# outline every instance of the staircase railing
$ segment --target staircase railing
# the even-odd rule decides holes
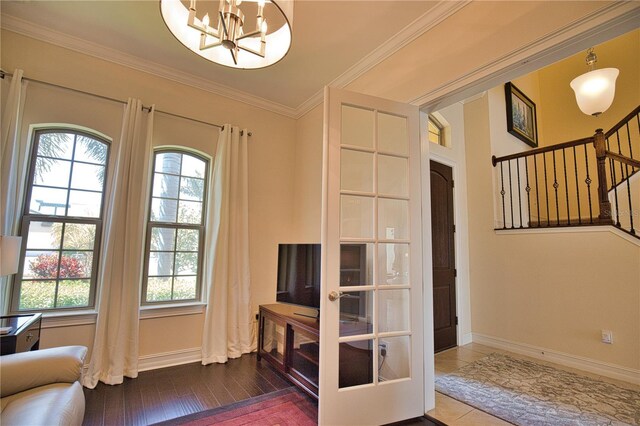
[[[635,236],[640,218],[640,160],[636,157],[640,152],[640,107],[638,107],[606,133],[599,129],[590,137],[500,157],[492,156],[492,163],[496,169],[495,177],[496,193],[496,229],[508,229],[600,225],[613,225]]]

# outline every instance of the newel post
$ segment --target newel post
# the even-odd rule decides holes
[[[599,211],[599,221],[612,224],[613,222],[611,212],[611,204],[608,197],[608,190],[606,170],[606,146],[605,137],[602,129],[597,129],[594,138],[594,145],[596,153],[597,165],[598,189]]]

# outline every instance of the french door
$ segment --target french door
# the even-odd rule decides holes
[[[383,424],[424,415],[424,378],[421,246],[422,242],[421,217],[419,113],[417,107],[333,88],[326,88],[324,125],[322,243],[322,275],[320,329],[320,375],[319,424],[324,425],[354,425]]]

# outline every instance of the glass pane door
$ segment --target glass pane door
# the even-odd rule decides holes
[[[329,89],[328,139],[325,143],[326,153],[325,176],[326,180],[323,255],[326,259],[321,310],[320,422],[328,424],[363,424],[386,423],[423,414],[422,315],[421,303],[422,299],[420,200],[420,152],[417,108],[335,89]]]

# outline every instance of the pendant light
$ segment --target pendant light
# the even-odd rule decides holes
[[[590,71],[573,79],[570,84],[575,93],[577,104],[582,112],[588,115],[597,116],[606,111],[611,105],[613,101],[615,93],[615,83],[620,71],[615,68],[594,69],[597,58],[593,48],[589,48],[585,63],[590,67]]]

